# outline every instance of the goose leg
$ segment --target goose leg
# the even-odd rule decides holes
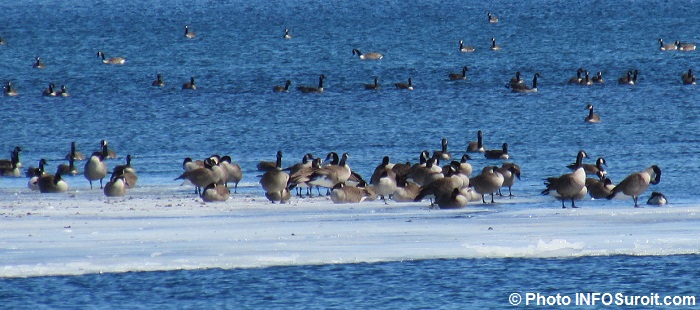
[[[638,204],[638,198],[637,196],[633,196],[634,203],[635,203],[634,207],[636,208],[640,208],[640,206]]]
[[[565,205],[564,204],[564,199],[560,200],[562,201],[562,208],[565,209],[566,209]]]
[[[89,180],[91,190],[92,188],[93,190],[92,181]]]
[[[284,196],[284,190],[282,190],[281,192],[280,190],[280,195],[281,201],[280,199],[280,204],[284,204],[283,200],[282,200]]]
[[[483,195],[482,193],[482,201],[485,205],[486,204],[485,197],[484,193]]]
[[[579,207],[575,206],[574,199],[572,196],[572,206],[570,207],[574,208],[578,208]]]
[[[494,198],[494,193],[491,193],[491,203],[494,204],[495,203]]]
[[[102,179],[100,179],[100,189],[103,189]]]

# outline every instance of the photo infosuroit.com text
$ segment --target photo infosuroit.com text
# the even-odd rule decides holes
[[[509,301],[511,305],[538,306],[612,306],[618,307],[623,306],[696,306],[696,297],[692,295],[663,295],[656,293],[652,293],[641,295],[630,294],[619,292],[592,292],[564,294],[559,293],[555,294],[545,294],[534,292],[528,292],[524,293],[512,293],[509,297]]]

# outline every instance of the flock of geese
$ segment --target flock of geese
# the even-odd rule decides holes
[[[259,182],[268,200],[283,203],[290,201],[294,189],[298,197],[303,197],[302,190],[306,189],[306,196],[313,197],[313,187],[320,196],[323,187],[333,203],[357,203],[379,199],[386,203],[389,199],[399,202],[430,200],[430,205],[448,209],[465,207],[469,202],[480,201],[487,204],[486,196],[490,194],[490,203],[495,203],[494,196],[505,196],[501,190],[508,187],[508,196],[512,198],[512,187],[521,176],[520,166],[509,161],[508,144],[503,142],[501,149],[485,149],[483,142],[483,132],[479,129],[476,141],[469,142],[465,153],[457,160],[448,149],[448,140],[442,138],[440,151],[421,150],[417,163],[391,163],[389,156],[384,156],[381,163],[376,167],[368,181],[351,169],[348,162],[349,154],[345,153],[341,156],[331,151],[323,160],[306,153],[300,162],[285,168],[282,164],[283,154],[278,150],[275,162],[261,161],[256,168],[262,172]],[[587,195],[595,199],[612,199],[621,194],[633,199],[635,207],[639,207],[638,198],[649,186],[660,182],[661,170],[656,164],[642,171],[633,173],[615,185],[607,175],[605,158],[598,158],[594,165],[582,162],[589,155],[584,151],[579,151],[575,162],[566,167],[572,172],[545,179],[542,194],[552,196],[562,201],[562,208],[566,208],[564,201],[571,200],[571,208],[576,208],[575,201],[584,199]],[[126,164],[115,166],[107,183],[103,185],[103,179],[108,176],[107,158],[116,158],[116,152],[108,148],[107,141],[101,140],[99,150],[86,157],[76,150],[76,143],[72,141],[70,149],[65,158],[68,162],[58,165],[55,175],[46,171],[47,159],[41,159],[36,167],[29,167],[25,174],[29,178],[28,188],[44,193],[65,193],[69,187],[63,176],[75,176],[80,174],[74,162],[85,160],[82,174],[93,189],[93,181],[99,181],[105,196],[112,197],[124,196],[127,189],[133,188],[139,179],[131,163],[132,155],[126,155]],[[230,197],[229,183],[234,184],[234,194],[243,176],[242,168],[228,156],[213,155],[202,160],[183,159],[183,173],[174,180],[184,180],[195,186],[195,192],[204,202],[227,201]],[[12,150],[10,159],[0,160],[0,177],[22,177],[21,147],[17,146]],[[484,158],[503,161],[500,166],[489,164],[483,167],[479,174],[474,175],[470,154],[483,154]],[[668,201],[663,194],[654,192],[646,203],[663,205]]]
[[[542,75],[538,72],[534,74],[531,86],[526,85],[520,76],[520,72],[516,72],[515,76],[506,85],[512,92],[521,93],[532,93],[537,92],[537,80]],[[569,80],[570,84],[588,85],[601,84],[605,83],[601,72],[599,70],[595,76],[589,76],[589,71],[578,68],[576,76]],[[663,40],[659,37],[660,51],[692,51],[696,50],[696,45],[691,43],[681,43],[678,39],[672,44],[664,44]],[[58,89],[53,83],[49,83],[48,87],[42,91],[42,96],[53,97],[69,97],[67,88],[64,84]],[[303,93],[323,93],[325,76],[321,73],[317,86],[300,85],[296,89]],[[383,54],[376,52],[363,53],[358,48],[352,49],[352,56],[357,55],[360,60],[380,60],[384,58]],[[639,70],[627,70],[627,73],[618,79],[618,84],[636,85]],[[104,64],[115,65],[123,65],[127,60],[123,57],[113,57],[107,58],[102,51],[98,51],[97,56]],[[682,84],[696,85],[696,78],[691,69],[681,75]],[[11,81],[7,81],[3,89],[3,95],[8,96],[17,96],[19,93]],[[466,80],[466,73],[469,67],[463,66],[461,73],[449,73],[448,78],[453,81]],[[415,90],[411,78],[406,82],[393,83],[397,90]],[[273,86],[273,92],[288,92],[291,85],[291,80],[286,80],[284,85]],[[195,78],[191,77],[189,82],[182,83],[182,89],[195,90],[197,86]],[[459,45],[459,52],[470,53],[476,51],[475,47],[465,45],[461,39]],[[380,90],[380,84],[376,76],[373,83],[364,85],[365,90]],[[163,75],[159,73],[151,85],[157,87],[165,86]],[[40,57],[36,57],[32,68],[41,69],[47,68]],[[496,39],[492,37],[489,49],[497,52],[503,48],[496,43]],[[186,24],[184,34],[184,38],[191,39],[197,37]],[[498,18],[489,12],[487,20],[491,23],[498,23]],[[283,39],[292,39],[289,29],[284,29]],[[0,45],[6,43],[0,36]]]
[[[436,205],[440,208],[462,208],[472,201],[487,203],[485,196],[489,195],[493,204],[495,195],[504,196],[500,190],[506,186],[511,197],[513,184],[521,175],[520,166],[509,161],[508,144],[503,142],[501,149],[487,150],[483,147],[483,131],[478,131],[477,140],[469,143],[465,152],[458,161],[449,153],[447,139],[442,139],[442,148],[430,154],[427,150],[420,153],[418,163],[392,163],[386,155],[367,182],[348,165],[349,154],[330,152],[324,160],[307,153],[300,162],[286,168],[282,164],[282,152],[278,151],[275,162],[261,162],[257,169],[261,171],[260,184],[268,200],[283,203],[291,199],[291,192],[296,189],[296,195],[302,197],[302,189],[306,188],[306,195],[312,197],[314,186],[319,196],[321,187],[325,188],[333,203],[353,203],[380,198],[385,202],[389,199],[399,202],[430,200],[431,206]],[[571,172],[545,179],[543,194],[552,196],[562,201],[562,208],[566,208],[565,201],[571,200],[571,207],[576,208],[575,203],[588,195],[596,199],[611,199],[621,194],[631,197],[638,208],[638,198],[650,185],[660,183],[661,169],[656,164],[640,172],[633,173],[616,185],[607,176],[605,158],[599,158],[595,164],[585,164],[586,152],[579,150],[575,162],[568,166]],[[126,190],[134,187],[138,179],[135,169],[131,166],[131,155],[126,156],[126,164],[116,166],[104,187],[102,181],[109,173],[105,160],[117,157],[107,146],[107,141],[101,140],[101,149],[86,158],[78,153],[74,141],[66,158],[69,163],[59,165],[54,175],[44,171],[49,162],[41,158],[38,167],[27,169],[26,174],[29,178],[28,187],[43,193],[59,193],[68,191],[68,185],[62,176],[79,174],[74,161],[86,160],[82,173],[93,189],[92,181],[98,181],[106,196],[125,196]],[[183,162],[184,171],[176,180],[185,180],[195,186],[195,193],[205,201],[227,201],[230,197],[229,183],[234,183],[234,194],[243,176],[240,166],[232,162],[230,156],[215,155],[201,160],[186,158]],[[12,150],[10,160],[0,160],[0,176],[21,177],[20,146]],[[539,73],[534,73],[531,86],[524,82],[519,71],[505,86],[517,93],[537,93]],[[606,83],[600,71],[591,76],[588,70],[579,67],[574,76],[567,83],[586,86]],[[487,165],[476,175],[472,175],[469,153],[481,153],[487,159],[506,160],[500,165]],[[695,44],[677,42],[666,44],[659,38],[660,51],[695,51]],[[326,75],[320,74],[317,86],[301,85],[295,88],[302,93],[323,93]],[[51,82],[42,94],[49,97],[69,97],[66,85],[56,88]],[[351,52],[361,60],[378,61],[385,57],[376,51],[364,53],[355,47]],[[639,70],[632,69],[617,80],[618,84],[636,85]],[[124,65],[127,60],[122,57],[107,57],[101,50],[96,54],[103,64]],[[584,121],[598,124],[601,119],[590,104],[585,107],[589,112]],[[449,81],[465,80],[469,67],[463,66],[461,72],[448,74]],[[690,69],[681,76],[682,84],[696,84],[695,74]],[[664,195],[654,192],[647,202],[651,204],[666,204]],[[405,82],[394,83],[395,88],[401,90],[414,90],[412,77]],[[7,80],[3,92],[5,96],[18,96],[18,90]],[[289,92],[292,81],[287,79],[285,84],[272,87],[273,92]],[[476,51],[475,47],[466,45],[460,39],[458,52],[469,53]],[[365,90],[380,90],[379,78],[375,77],[373,83],[364,85]],[[182,89],[197,90],[196,78],[182,84]],[[157,75],[151,86],[160,87],[165,85],[162,74]],[[47,68],[40,57],[36,57],[33,66],[37,69]],[[184,37],[188,39],[196,38],[196,34],[185,25]],[[498,51],[502,49],[492,37],[489,50]],[[488,23],[498,23],[498,17],[488,12]],[[288,40],[294,38],[286,28],[282,38]],[[6,43],[0,36],[0,44]]]

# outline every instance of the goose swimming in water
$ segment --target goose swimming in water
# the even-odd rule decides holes
[[[593,83],[602,84],[604,83],[604,81],[603,77],[602,72],[598,71],[596,75],[593,77],[591,79]]]
[[[486,150],[484,154],[485,158],[490,159],[509,159],[508,147],[508,143],[503,143],[502,148],[503,149],[497,150]]]
[[[359,59],[364,60],[379,60],[383,58],[383,56],[381,53],[373,52],[366,53],[364,54],[357,49],[353,49],[352,52],[353,56],[358,54]]]
[[[450,73],[448,76],[450,80],[466,80],[466,72],[468,71],[468,67],[466,66],[465,65],[462,69],[462,73]]]
[[[157,74],[156,78],[157,79],[153,81],[151,85],[154,86],[159,87],[163,87],[165,84],[162,78],[162,74]]]
[[[104,53],[100,51],[98,51],[97,54],[98,57],[101,57],[102,61],[102,63],[106,64],[121,65],[125,63],[125,58],[121,57],[112,57],[107,59]]]
[[[589,104],[586,107],[587,110],[589,110],[589,114],[584,118],[585,122],[592,123],[600,123],[601,121],[601,119],[598,114],[594,113],[593,109],[593,105]]]
[[[291,85],[291,80],[286,80],[285,85],[282,86],[278,85],[273,87],[273,92],[288,92],[289,88]]]
[[[475,48],[471,46],[466,46],[464,45],[462,40],[460,40],[459,43],[459,51],[462,52],[474,52],[475,50]]]
[[[489,12],[487,15],[488,19],[489,22],[492,23],[498,23],[499,21],[499,20],[496,16]]]
[[[40,59],[41,58],[37,56],[35,59],[35,63],[33,64],[33,68],[41,69],[45,69],[45,65],[44,64]]]
[[[195,78],[193,77],[191,77],[189,82],[183,84],[182,87],[183,90],[195,90],[197,89],[197,85],[195,82]]]
[[[500,46],[496,44],[496,42],[495,38],[492,38],[491,41],[492,41],[492,45],[491,45],[490,49],[494,51],[501,50],[501,47]]]
[[[398,82],[400,83],[395,83],[395,87],[400,90],[402,89],[411,90],[411,91],[414,90],[412,83],[412,78],[408,78],[408,83]]]
[[[325,75],[321,74],[319,77],[319,80],[318,87],[309,86],[303,85],[297,87],[298,90],[303,93],[322,93],[324,90],[324,85]]]
[[[659,37],[658,41],[660,45],[660,50],[662,51],[666,51],[677,50],[678,48],[676,44],[675,43],[671,44],[664,44],[662,39],[660,38]]]
[[[523,93],[534,93],[538,91],[537,84],[538,79],[540,76],[540,74],[536,72],[533,78],[532,87],[529,87],[523,83],[515,84],[510,84],[506,87],[510,87],[512,92]]]
[[[467,152],[485,152],[485,149],[483,145],[483,134],[481,130],[478,130],[477,135],[477,141],[470,141],[467,148]]]
[[[676,45],[679,51],[693,51],[696,49],[696,45],[691,43],[683,43],[683,44],[679,41],[675,41],[675,45]]]
[[[372,84],[364,84],[364,89],[367,90],[379,90],[380,88],[379,84],[378,83],[378,79],[376,76],[374,79],[374,83]]]
[[[3,90],[3,94],[6,96],[17,96],[18,94],[17,90],[14,88],[10,81],[7,81],[7,82]]]
[[[584,70],[581,68],[579,68],[578,67],[576,76],[569,79],[569,83],[572,84],[577,84],[581,82],[582,80],[581,74],[582,74]]]
[[[185,38],[191,39],[196,37],[196,34],[193,32],[189,30],[189,26],[187,24],[185,27],[185,35],[184,33]]]
[[[696,84],[696,80],[695,76],[692,71],[692,69],[688,69],[687,73],[685,73],[681,76],[683,84],[686,85],[694,85]]]
[[[283,38],[286,39],[291,39],[293,38],[288,29],[284,29],[284,33]]]

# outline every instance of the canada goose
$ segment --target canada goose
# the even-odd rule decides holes
[[[488,21],[491,23],[498,23],[499,20],[498,19],[495,15],[493,15],[489,12],[487,16],[488,16]]]
[[[33,68],[41,69],[45,69],[45,65],[44,64],[40,59],[41,58],[37,56],[35,59],[35,63],[33,64]]]
[[[511,87],[514,85],[519,84],[523,84],[524,82],[524,80],[520,78],[521,74],[520,71],[516,71],[515,76],[516,77],[511,78],[506,86],[507,87]]]
[[[462,40],[460,40],[459,43],[459,51],[462,52],[474,52],[475,50],[475,48],[471,46],[466,46],[464,45]]]
[[[90,187],[92,190],[92,181],[100,179],[100,189],[103,189],[102,179],[106,176],[108,171],[107,166],[104,161],[106,157],[107,153],[107,148],[106,144],[103,144],[103,152],[94,152],[85,164],[83,173],[85,177],[90,183]]]
[[[585,182],[588,193],[593,199],[604,199],[608,197],[612,192],[614,185],[609,178],[604,177],[603,180],[598,179],[594,178],[586,178]]]
[[[370,179],[370,184],[375,185],[377,184],[383,172],[390,171],[394,172],[390,169],[392,169],[394,165],[390,163],[390,157],[388,156],[384,156],[381,163],[375,168],[373,173]]]
[[[47,174],[42,175],[38,180],[37,184],[41,193],[60,193],[68,191],[68,184],[62,179],[61,175],[58,171],[55,175]]]
[[[582,167],[587,175],[598,175],[602,179],[607,173],[603,166],[607,166],[606,160],[602,157],[598,157],[595,164],[580,164],[572,163],[567,166],[570,170],[575,171],[578,167]]]
[[[593,83],[602,84],[604,83],[604,81],[603,77],[602,72],[598,71],[596,75],[593,77],[591,79]]]
[[[243,177],[243,173],[240,166],[236,163],[232,163],[232,158],[228,155],[226,155],[221,158],[221,162],[220,164],[225,171],[226,171],[227,177],[225,184],[226,186],[230,182],[234,183],[234,193],[237,193],[237,184],[241,181]]]
[[[307,188],[307,194],[309,197],[313,197],[311,189],[314,185],[309,184],[311,175],[317,170],[321,168],[321,158],[315,158],[310,161],[311,165],[309,166],[302,166],[297,169],[293,172],[290,171],[290,177],[288,183],[288,188]],[[297,195],[301,198],[301,191],[298,191]],[[319,193],[320,196],[320,190]]]
[[[386,205],[387,203],[386,199],[391,197],[396,190],[397,186],[396,176],[394,172],[389,169],[382,172],[381,173],[376,181],[373,185],[374,190],[375,194],[379,196]]]
[[[163,87],[165,84],[162,78],[162,74],[157,74],[156,80],[153,81],[151,85],[154,86],[159,87]]]
[[[650,184],[657,184],[660,182],[661,174],[661,170],[657,165],[653,165],[642,171],[631,174],[618,184],[614,188],[611,194],[606,199],[613,199],[617,194],[622,193],[633,198],[636,207],[639,207],[637,201],[639,195],[646,191]]]
[[[182,166],[184,171],[191,171],[196,169],[205,167],[204,162],[205,161],[201,160],[193,161],[191,157],[186,157],[183,161]]]
[[[538,91],[537,85],[537,81],[540,76],[540,74],[539,73],[535,73],[532,83],[532,87],[529,87],[523,83],[513,84],[509,84],[510,89],[511,88],[512,92],[525,93],[533,93]]]
[[[594,113],[593,107],[591,104],[587,104],[586,109],[590,110],[589,111],[588,115],[585,117],[584,121],[590,123],[600,123],[601,121],[601,119],[598,114]]]
[[[138,180],[138,176],[135,170],[131,165],[131,161],[132,157],[129,153],[126,157],[126,164],[116,166],[113,170],[113,172],[110,178],[111,180],[118,176],[123,176],[126,182],[126,189],[130,189],[134,187]]]
[[[441,196],[441,198],[436,200],[437,205],[441,209],[453,209],[462,208],[466,206],[469,201],[469,197],[463,195],[460,189],[454,188],[450,195]]]
[[[625,76],[622,77],[618,79],[618,84],[624,84],[635,85],[636,83],[637,78],[638,74],[638,70],[633,70],[635,71],[628,70]]]
[[[374,83],[372,84],[364,84],[364,89],[367,90],[379,90],[380,88],[379,84],[378,83],[378,79],[376,76],[374,79]]]
[[[396,189],[392,195],[392,199],[397,202],[413,202],[418,194],[419,194],[421,189],[419,185],[407,181],[405,177],[401,177],[397,176],[397,185]]]
[[[286,39],[292,39],[293,37],[290,33],[288,29],[284,29],[284,33],[283,38]]]
[[[438,159],[442,161],[448,161],[452,159],[452,157],[451,153],[447,150],[448,144],[448,140],[444,137],[441,141],[441,150],[434,151],[433,153],[433,157]]]
[[[408,83],[398,82],[400,83],[395,83],[395,87],[400,90],[403,89],[412,90],[410,91],[414,90],[412,83],[412,79],[410,78],[408,78]]]
[[[651,197],[647,200],[647,204],[652,205],[664,205],[668,202],[666,196],[659,192],[652,192]]]
[[[282,86],[278,85],[274,86],[273,88],[273,92],[288,92],[291,82],[290,80],[286,80],[285,85]]]
[[[194,168],[194,165],[189,166],[191,170],[186,170],[179,176],[175,180],[183,179],[189,180],[195,187],[195,194],[201,195],[203,188],[209,184],[218,182],[220,177],[214,172],[211,168],[215,165],[210,158],[208,158],[203,160],[203,167]]]
[[[584,78],[580,81],[579,85],[589,86],[593,84],[592,80],[590,79],[589,72],[586,70],[584,74]]]
[[[265,197],[270,201],[274,203],[274,202],[279,201],[281,205],[285,203],[291,199],[291,193],[289,189],[285,187],[280,196],[280,193],[276,192],[265,192]]]
[[[128,183],[123,175],[111,176],[111,180],[106,183],[103,190],[105,196],[110,197],[120,197],[125,195],[127,187],[128,187]]]
[[[57,171],[63,175],[70,175],[74,176],[78,174],[78,171],[74,164],[74,160],[73,158],[69,158],[69,164],[67,164],[63,163],[59,165]]]
[[[566,208],[564,204],[564,200],[571,199],[572,205],[571,203],[572,208],[576,208],[574,200],[577,199],[585,188],[585,184],[586,174],[583,167],[581,166],[582,160],[589,156],[583,151],[579,151],[577,155],[577,159],[575,164],[576,170],[570,173],[562,175],[558,177],[550,177],[546,179],[544,183],[546,187],[541,193],[544,195],[550,195],[562,201],[562,208]]]
[[[282,171],[282,151],[278,151],[276,157],[276,164],[275,169],[268,171],[263,174],[259,183],[261,184],[264,191],[270,193],[279,193],[280,197],[284,196],[283,192],[285,189],[289,180],[289,176],[286,172]]]
[[[53,97],[57,96],[57,92],[55,90],[54,85],[53,83],[49,83],[49,87],[42,92],[42,95],[48,97]]]
[[[98,51],[97,56],[102,58],[102,63],[106,64],[121,65],[125,63],[125,58],[121,57],[113,57],[106,59],[104,52]]]
[[[367,189],[352,186],[348,186],[343,182],[341,182],[332,187],[331,197],[331,201],[336,204],[353,203],[359,203],[363,201],[371,196]]]
[[[467,152],[485,152],[485,149],[483,145],[483,134],[481,130],[478,130],[477,135],[477,141],[470,141],[467,148]]]
[[[459,173],[463,174],[467,177],[470,177],[473,171],[473,169],[472,165],[467,161],[472,159],[471,158],[468,154],[463,154],[459,162],[454,162],[452,163],[455,167],[456,172]]]
[[[454,170],[452,166],[450,166],[445,176],[434,180],[422,186],[419,193],[413,201],[418,202],[427,197],[432,199],[434,196],[435,201],[444,200],[448,196],[452,194],[453,189],[461,189],[464,185],[463,179],[459,176],[454,174]],[[435,205],[433,201],[431,201],[431,206]]]
[[[349,153],[344,153],[342,157],[337,165],[329,165],[317,170],[310,176],[310,180],[308,183],[311,185],[324,187],[329,188],[333,188],[336,184],[341,183],[345,183],[350,177],[352,173],[351,169],[347,164],[347,160],[349,157]]]
[[[521,178],[521,169],[517,164],[513,163],[503,163],[501,167],[495,170],[503,176],[504,180],[501,187],[508,187],[509,191],[509,197],[513,197],[512,192],[512,187],[514,184],[516,177],[519,181]],[[499,188],[498,195],[503,196]]]
[[[462,69],[462,73],[451,73],[448,75],[450,80],[466,80],[466,72],[468,71],[468,67],[466,66],[465,65]]]
[[[197,35],[193,32],[189,30],[189,26],[187,24],[185,27],[185,32],[184,34],[185,38],[190,39],[197,37],[195,36]]]
[[[485,158],[490,159],[509,159],[508,147],[508,143],[503,143],[502,148],[501,150],[486,150],[484,154]]]
[[[17,153],[12,153],[10,161],[4,160],[0,164],[0,176],[11,177],[20,177],[21,173],[19,163],[19,157]]]
[[[6,96],[17,96],[18,94],[17,90],[13,87],[10,81],[7,81],[6,85],[3,90],[3,94]]]
[[[58,93],[57,91],[57,96],[66,97],[70,96],[69,91],[68,93],[67,88],[64,84],[63,86],[62,84],[61,89]]]
[[[228,200],[230,196],[230,189],[224,185],[219,184],[215,183],[211,183],[204,188],[200,196],[204,202],[219,202]]]
[[[217,177],[216,183],[220,185],[225,185],[227,181],[228,177],[228,173],[225,169],[221,164],[221,157],[217,154],[216,154],[209,157],[212,163],[211,169]]]
[[[381,53],[373,52],[366,53],[364,54],[357,49],[353,49],[352,52],[353,56],[357,54],[360,60],[379,60],[383,58],[383,56]]]
[[[100,140],[101,150],[106,149],[107,149],[105,157],[105,159],[115,159],[117,156],[116,152],[112,149],[107,148],[107,140]]]
[[[19,168],[23,167],[22,166],[21,162],[20,157],[22,150],[21,146],[15,146],[11,152],[11,154],[10,159],[1,159],[0,162],[0,167],[8,167],[14,164]],[[15,161],[16,159],[16,163],[12,163]]]
[[[682,44],[679,40],[675,41],[675,45],[677,46],[678,50],[683,51],[693,51],[696,49],[696,45],[691,43],[684,43]]]
[[[577,84],[581,82],[582,81],[581,74],[582,74],[584,70],[583,69],[579,67],[577,70],[577,74],[576,77],[573,77],[569,79],[569,83],[572,84]]]
[[[6,43],[6,42],[0,35],[0,45],[5,45]]]
[[[191,82],[183,83],[182,88],[183,89],[195,90],[197,89],[197,85],[196,85],[194,77],[192,77],[191,76],[190,81]]]
[[[474,177],[470,178],[469,186],[474,188],[477,193],[481,195],[483,204],[486,204],[485,197],[486,193],[491,195],[491,203],[495,203],[494,198],[494,194],[502,187],[504,180],[504,176],[498,172],[498,166],[487,166],[482,169],[481,174]]]
[[[48,165],[46,159],[42,158],[39,162],[38,168],[36,168],[30,167],[27,172],[27,176],[30,178],[28,182],[28,188],[34,191],[39,191],[38,182],[39,178],[41,178],[45,173],[44,165]]]
[[[325,75],[321,74],[319,77],[319,82],[318,87],[308,86],[302,85],[297,87],[298,90],[303,93],[322,93],[324,90],[323,83],[325,79]]]
[[[666,51],[677,50],[678,48],[676,44],[675,43],[671,44],[664,44],[662,39],[660,38],[659,37],[658,41],[660,45],[660,50],[662,51]]]
[[[418,184],[420,186],[424,186],[428,184],[437,179],[445,177],[444,173],[443,173],[441,168],[436,164],[437,158],[429,158],[424,165],[420,165],[414,166],[410,169],[406,177],[408,181]],[[439,168],[439,171],[434,168]]]
[[[495,39],[496,38],[492,38],[491,40],[492,44],[490,48],[490,49],[494,51],[501,50],[501,46],[497,45]]]
[[[695,76],[692,72],[692,69],[688,69],[687,73],[685,73],[681,76],[683,84],[688,85],[693,85],[697,82],[695,80]]]

